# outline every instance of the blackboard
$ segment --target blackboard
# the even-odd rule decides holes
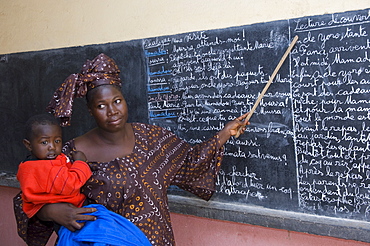
[[[237,139],[232,139],[227,143],[223,167],[217,182],[218,188],[214,200],[254,204],[276,209],[286,209],[369,221],[370,207],[370,141],[370,76],[369,10],[357,12],[302,18],[226,29],[200,32],[144,40],[144,47],[149,65],[149,122],[167,126],[191,143],[198,143],[222,128],[224,122],[250,110],[286,49],[293,36],[298,35],[299,40],[291,53],[290,62],[286,62],[255,113],[245,135]]]
[[[115,43],[3,55],[0,57],[1,113],[1,170],[15,173],[18,163],[26,153],[21,143],[23,122],[32,114],[43,111],[57,86],[71,73],[78,72],[85,60],[91,59],[102,51],[116,60],[122,71],[123,92],[127,99],[130,111],[130,121],[146,122],[166,127],[191,144],[196,144],[210,137],[222,128],[226,122],[250,110],[294,36],[298,35],[299,39],[253,116],[245,134],[238,138],[231,138],[225,146],[225,155],[222,168],[216,183],[217,191],[209,204],[220,204],[231,211],[237,211],[236,207],[247,205],[266,211],[277,211],[291,213],[297,218],[307,215],[319,220],[342,219],[347,223],[354,221],[360,227],[351,231],[333,233],[332,226],[326,234],[370,242],[369,230],[370,206],[370,9],[307,17],[214,30],[210,30]],[[80,100],[74,109],[72,126],[65,129],[65,139],[79,135],[94,126],[92,120],[85,110],[84,101]],[[195,198],[184,191],[172,186],[169,196],[187,200],[177,206],[185,213],[193,209]],[[212,205],[202,204],[204,216],[227,219],[225,215],[208,215]],[[298,226],[285,225],[275,227],[311,232]],[[244,218],[236,219],[235,213],[232,220],[244,222]],[[346,228],[334,223],[334,228]],[[188,206],[182,206],[186,201],[190,201]],[[309,222],[304,228],[313,227]],[[322,235],[319,228],[315,233]]]

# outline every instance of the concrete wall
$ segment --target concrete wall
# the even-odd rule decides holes
[[[361,9],[370,8],[370,0],[312,0],[308,1],[298,0],[210,0],[206,1],[162,0],[158,1],[142,0],[137,1],[125,0],[64,0],[60,1],[36,0],[14,0],[10,1],[0,0],[0,54],[28,51],[121,41],[201,30],[205,30],[292,18]],[[172,214],[175,233],[178,246],[237,245],[331,245],[343,246],[368,245],[364,243],[274,229],[176,214]],[[0,191],[0,245],[9,246],[25,245],[17,236],[12,204],[12,197],[17,193],[19,189],[1,186]]]

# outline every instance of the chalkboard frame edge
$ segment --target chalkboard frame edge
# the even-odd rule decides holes
[[[16,178],[16,174],[7,172],[5,171],[0,171],[0,186],[2,186],[14,188],[20,188],[20,186],[18,180]]]
[[[170,211],[175,213],[226,221],[234,222],[253,225],[298,232],[321,236],[327,236],[335,238],[365,242],[370,243],[370,222],[324,216],[286,211],[271,209],[254,205],[244,205],[225,203],[217,201],[205,201],[201,199],[176,195],[168,195]]]

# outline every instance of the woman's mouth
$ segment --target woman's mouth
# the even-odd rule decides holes
[[[108,124],[110,124],[115,125],[120,123],[122,119],[120,118],[116,118],[108,120]]]

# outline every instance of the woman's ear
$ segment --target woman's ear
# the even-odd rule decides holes
[[[28,150],[31,151],[32,151],[31,145],[29,140],[25,139],[23,139],[23,143]]]

